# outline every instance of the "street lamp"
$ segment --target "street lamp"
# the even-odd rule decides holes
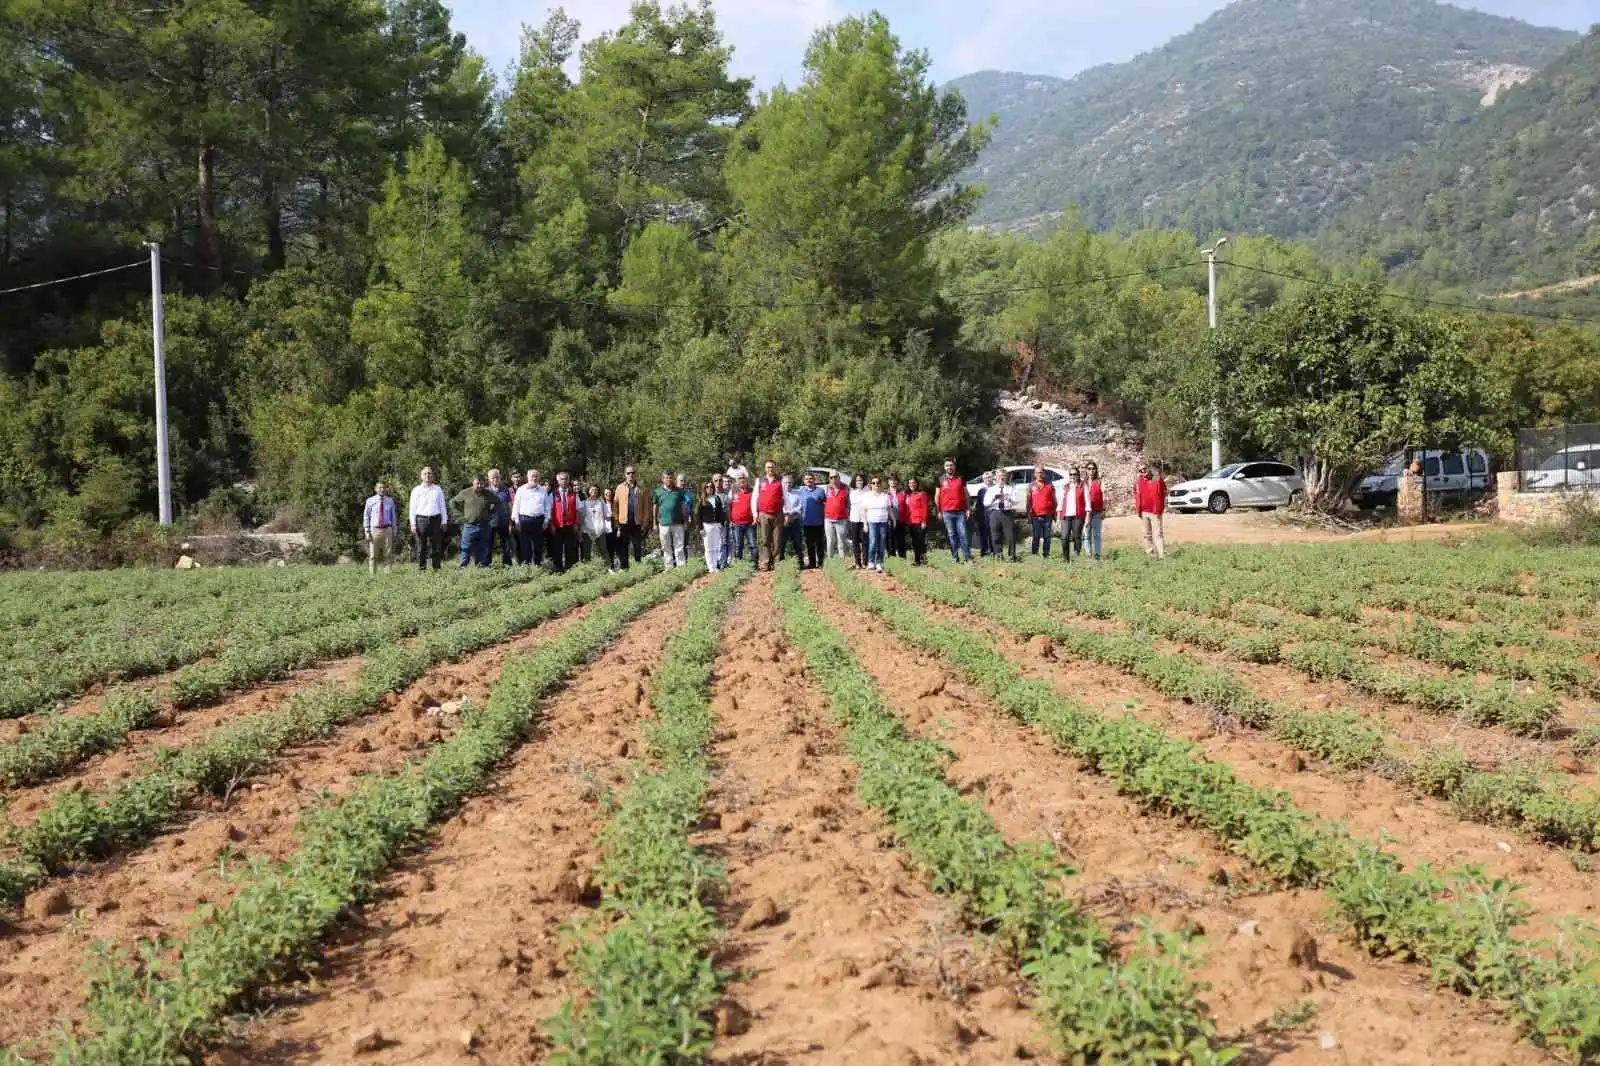
[[[1208,266],[1208,306],[1209,328],[1214,331],[1217,327],[1217,311],[1216,256],[1229,239],[1225,236],[1218,239],[1215,245],[1202,253],[1206,258]],[[1211,411],[1211,461],[1213,470],[1220,469],[1222,465],[1219,405],[1215,393]]]

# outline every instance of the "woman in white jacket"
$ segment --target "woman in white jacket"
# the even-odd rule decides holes
[[[603,547],[608,570],[616,572],[614,533],[612,511],[609,501],[602,498],[600,486],[592,483],[588,488],[586,498],[580,502],[579,524],[581,540],[581,559],[587,563],[592,559],[597,546]]]
[[[868,537],[867,523],[864,506],[867,493],[867,477],[859,473],[853,477],[850,492],[849,528],[855,565],[857,569],[865,568],[867,559]]]

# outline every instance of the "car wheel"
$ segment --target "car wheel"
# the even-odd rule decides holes
[[[1208,502],[1208,510],[1214,514],[1223,514],[1227,512],[1232,504],[1226,492],[1218,491],[1211,495]]]
[[[1291,492],[1288,505],[1292,508],[1298,508],[1303,505],[1305,496],[1304,491],[1296,489]]]

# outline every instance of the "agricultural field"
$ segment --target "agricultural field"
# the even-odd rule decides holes
[[[337,568],[7,576],[0,580],[0,776],[6,819],[0,850],[0,1062],[152,1063],[959,1064],[1015,1063],[1600,1063],[1600,984],[1593,933],[1600,846],[1600,552],[1536,549],[1486,535],[1463,541],[1181,547],[1160,564],[1125,550],[1106,561],[891,565],[883,576],[832,564],[821,572],[636,568],[381,575]]]

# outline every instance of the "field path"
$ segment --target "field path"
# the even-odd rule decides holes
[[[1083,771],[1037,730],[1015,723],[941,661],[899,642],[886,625],[843,602],[823,575],[807,575],[806,593],[842,632],[891,705],[914,727],[947,745],[957,756],[948,773],[953,784],[982,801],[1009,841],[1051,840],[1060,858],[1081,868],[1067,889],[1107,925],[1127,932],[1127,924],[1146,917],[1165,930],[1196,925],[1206,933],[1198,976],[1215,986],[1206,997],[1223,1033],[1278,1066],[1332,1062],[1492,1066],[1549,1062],[1489,1011],[1456,997],[1429,993],[1414,966],[1375,962],[1320,924],[1329,907],[1321,893],[1250,884],[1248,866],[1216,844],[1212,835],[1157,814],[1145,814],[1103,777]],[[1115,675],[1093,686],[1072,686],[1079,699],[1113,705],[1128,697]],[[1288,956],[1297,929],[1318,939],[1321,963],[1315,971],[1299,967]],[[1307,1001],[1316,1007],[1315,1021],[1281,1032],[1270,1031],[1265,1023]],[[1319,1046],[1323,1033],[1333,1033],[1340,1047],[1330,1054]],[[1249,920],[1257,923],[1253,933],[1239,932]]]
[[[624,744],[635,745],[649,676],[666,642],[681,626],[690,587],[627,626],[619,638],[545,704],[538,731],[523,744],[487,794],[472,798],[442,827],[437,840],[396,868],[384,899],[368,908],[325,953],[315,984],[293,985],[265,1004],[271,1013],[207,1059],[211,1063],[400,1063],[454,1061],[472,1053],[486,1062],[529,1062],[543,1057],[542,1025],[571,991],[565,978],[563,928],[599,898],[588,886],[596,836],[606,821],[605,794],[626,782]],[[358,1053],[353,1037],[376,1025],[382,1047]]]
[[[712,1060],[728,1064],[837,1063],[884,1066],[1015,1062],[1020,1049],[1042,1056],[1044,1040],[1015,1001],[1016,977],[961,926],[956,906],[932,893],[896,850],[881,821],[854,797],[856,774],[821,694],[804,676],[802,657],[783,642],[769,576],[759,575],[735,605],[727,627],[727,647],[719,660],[712,704],[721,725],[713,756],[718,772],[713,804],[723,825],[696,838],[728,865],[729,887],[725,923],[731,929],[718,965],[738,972],[728,996],[751,1015],[748,1032],[723,1034]],[[740,920],[759,900],[774,903],[779,919],[754,929],[739,929]]]
[[[1231,765],[1242,780],[1257,787],[1284,790],[1299,808],[1345,824],[1353,835],[1375,841],[1386,834],[1388,847],[1410,867],[1425,862],[1446,870],[1477,863],[1493,876],[1505,877],[1526,886],[1519,896],[1533,909],[1532,927],[1540,936],[1556,937],[1562,917],[1572,916],[1595,921],[1600,882],[1593,873],[1579,873],[1563,851],[1532,842],[1514,831],[1462,820],[1442,801],[1422,798],[1373,773],[1347,774],[1310,768],[1290,747],[1251,729],[1220,727],[1207,711],[1168,697],[1110,667],[1096,663],[1038,659],[1022,640],[968,609],[936,605],[891,579],[882,579],[888,589],[923,608],[987,635],[1010,660],[1036,670],[1102,713],[1130,713],[1173,734],[1195,741],[1210,759]]]
[[[451,731],[455,718],[436,713],[441,704],[465,698],[482,703],[507,656],[550,640],[590,608],[586,605],[538,626],[516,638],[455,663],[437,666],[403,692],[386,697],[383,709],[349,723],[324,742],[290,750],[269,769],[227,798],[207,797],[182,822],[141,848],[86,867],[79,875],[54,878],[34,894],[64,892],[60,913],[47,916],[22,915],[10,920],[0,938],[0,1046],[44,1035],[53,1019],[79,1010],[85,995],[84,965],[90,945],[102,939],[125,947],[150,937],[179,935],[195,921],[197,906],[225,901],[235,889],[226,872],[241,859],[256,856],[283,858],[297,846],[293,830],[302,808],[324,790],[337,793],[359,775],[394,766]]]

